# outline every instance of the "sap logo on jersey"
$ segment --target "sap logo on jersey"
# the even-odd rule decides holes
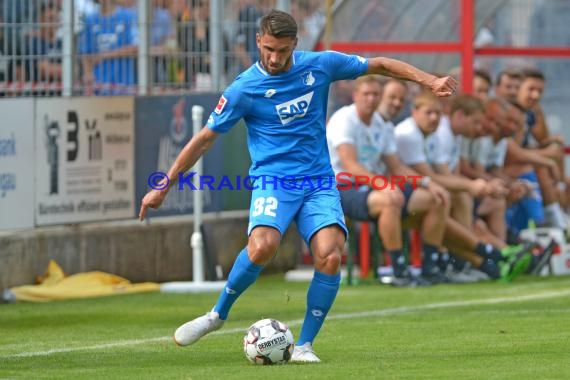
[[[301,118],[305,116],[311,102],[314,92],[313,91],[302,96],[287,102],[277,105],[276,108],[278,114],[283,125],[285,125],[297,118]]]

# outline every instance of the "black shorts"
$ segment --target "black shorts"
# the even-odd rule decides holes
[[[368,211],[367,199],[370,193],[375,189],[369,187],[357,189],[351,188],[339,191],[341,198],[341,203],[344,213],[352,219],[362,221],[376,221],[376,218],[371,216]],[[402,211],[402,218],[406,218],[408,215],[407,206],[412,194],[414,190],[411,184],[404,184],[402,191],[405,199]]]

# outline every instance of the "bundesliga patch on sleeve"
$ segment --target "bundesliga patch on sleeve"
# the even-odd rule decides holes
[[[218,103],[214,111],[216,114],[220,115],[224,108],[227,102],[227,99],[222,95],[220,98]]]

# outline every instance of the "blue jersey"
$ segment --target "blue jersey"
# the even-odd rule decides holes
[[[253,65],[239,76],[224,92],[217,106],[208,119],[207,126],[217,133],[228,132],[242,117],[246,123],[248,132],[248,146],[252,161],[250,176],[270,176],[295,178],[333,176],[327,145],[325,125],[329,86],[334,80],[353,79],[365,73],[368,68],[368,60],[362,57],[328,51],[326,52],[294,52],[292,56],[292,66],[288,71],[277,75],[268,74],[259,62]]]
[[[78,46],[80,54],[92,54],[110,51],[123,47],[138,44],[138,32],[136,14],[130,10],[124,8],[118,7],[114,13],[107,16],[103,16],[99,14],[93,14],[86,17],[82,34]],[[98,83],[126,85],[133,85],[136,83],[135,72],[135,57],[125,57],[105,60],[96,64],[93,69],[94,80]]]

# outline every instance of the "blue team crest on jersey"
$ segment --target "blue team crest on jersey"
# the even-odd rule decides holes
[[[283,125],[285,125],[297,118],[301,118],[306,115],[314,93],[312,90],[311,92],[299,97],[284,103],[277,105],[276,109],[280,119]]]
[[[315,81],[315,77],[313,76],[312,71],[308,71],[301,74],[302,79],[304,84],[309,86],[313,85]]]

